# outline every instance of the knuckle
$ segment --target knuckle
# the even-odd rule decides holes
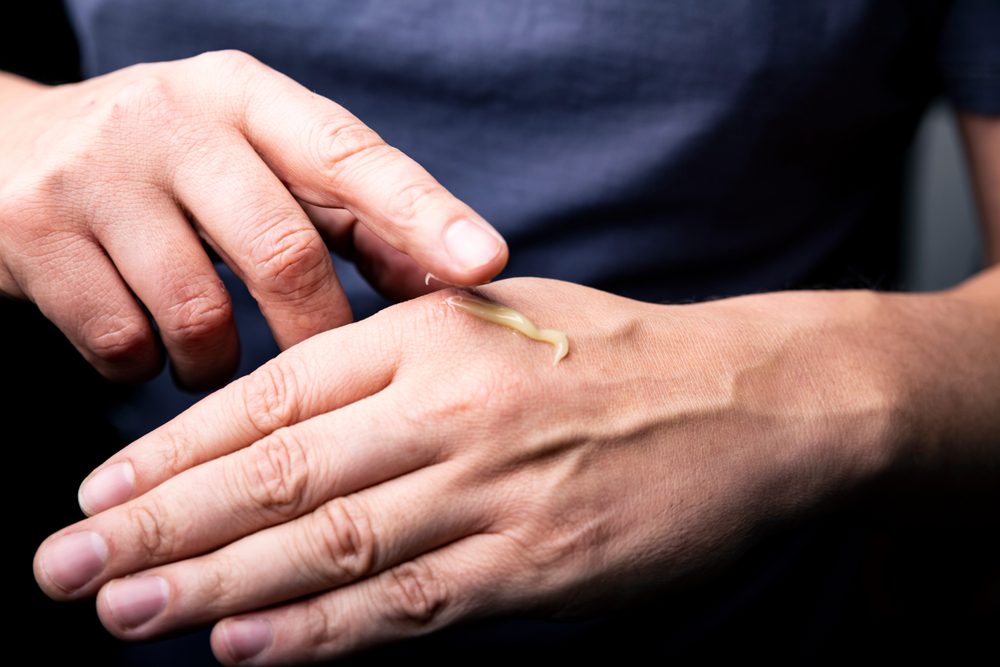
[[[254,244],[253,259],[257,267],[261,291],[292,301],[305,300],[321,291],[331,270],[329,253],[318,234],[313,228],[296,226],[289,229],[275,224]]]
[[[124,124],[130,125],[140,120],[151,121],[170,121],[175,117],[176,97],[168,79],[147,69],[145,72],[110,95],[102,117],[104,123],[112,132],[119,132]],[[120,142],[122,137],[112,137],[113,141]]]
[[[75,229],[52,225],[54,217],[61,217],[58,211],[49,212],[39,207],[33,210],[25,211],[25,215],[17,219],[18,225],[13,225],[9,232],[23,250],[24,256],[34,258],[38,261],[44,263],[48,262],[50,266],[58,271],[67,268],[66,260],[71,259],[78,262],[87,255],[91,243],[87,237]]]
[[[207,69],[212,75],[217,75],[220,70],[225,72],[240,71],[252,68],[257,68],[262,66],[261,62],[246,52],[236,49],[221,49],[219,50],[207,51],[191,58],[191,62],[197,66]]]
[[[136,505],[128,509],[128,522],[131,527],[137,543],[144,553],[156,561],[168,559],[172,554],[175,546],[174,540],[167,527],[168,523],[159,518],[161,513],[155,504],[150,505],[148,500],[146,503]]]
[[[198,596],[209,612],[216,610],[223,613],[240,600],[244,592],[244,587],[254,580],[247,571],[243,560],[234,557],[228,556],[223,552],[217,552],[209,556],[205,566],[199,569],[199,579],[197,584]]]
[[[154,432],[153,437],[154,446],[149,455],[149,469],[154,472],[157,479],[163,479],[177,475],[192,466],[205,456],[205,446],[203,442],[203,435],[182,420],[171,422]]]
[[[356,119],[349,118],[332,120],[320,124],[318,140],[312,143],[319,149],[318,159],[322,172],[328,181],[336,187],[343,184],[351,166],[366,155],[389,149],[377,133]]]
[[[78,164],[86,164],[86,160],[68,151],[57,156],[50,155],[36,168],[15,177],[0,192],[3,222],[0,233],[18,244],[20,250],[34,258],[72,250],[71,246],[89,243],[82,224],[86,220],[81,204],[84,185],[80,177]],[[91,207],[99,202],[89,201]]]
[[[303,505],[304,490],[308,484],[309,466],[306,450],[287,428],[281,428],[253,445],[248,451],[249,459],[243,468],[247,490],[257,509],[265,514],[287,519],[298,515]]]
[[[408,625],[424,628],[431,626],[448,604],[449,600],[449,591],[443,579],[435,574],[426,564],[418,561],[412,561],[389,570],[382,575],[383,591],[386,603],[386,613],[389,619]]]
[[[218,602],[225,600],[231,593],[229,589],[230,576],[228,576],[230,567],[236,565],[220,554],[212,555],[211,567],[203,568],[199,571],[200,577],[198,588],[203,600],[218,607]],[[219,567],[225,562],[226,569]]]
[[[317,562],[320,576],[327,580],[334,578],[340,581],[353,581],[372,573],[376,559],[376,540],[369,516],[364,512],[355,498],[349,496],[334,499],[321,507],[318,513],[318,527],[314,532],[316,541],[315,547],[318,554]]]
[[[397,190],[390,199],[387,209],[395,224],[404,224],[417,218],[422,210],[429,208],[434,199],[440,196],[440,189],[436,183],[421,180],[409,184]]]
[[[347,634],[347,624],[337,615],[337,610],[322,600],[316,599],[305,602],[303,618],[303,630],[306,646],[313,648],[318,654],[322,654],[324,648],[343,644]]]
[[[43,170],[29,179],[22,179],[13,187],[2,191],[2,216],[4,223],[3,230],[8,233],[21,230],[31,235],[43,235],[51,231],[51,226],[44,224],[49,212],[47,203],[61,197],[64,184],[64,172],[59,169],[54,170]]]
[[[249,421],[262,436],[270,434],[279,428],[298,421],[300,390],[288,360],[284,359],[280,362],[276,360],[269,362],[250,375],[243,384],[243,401]]]
[[[129,361],[140,355],[147,347],[153,343],[151,331],[144,321],[128,318],[103,316],[88,319],[83,326],[83,338],[88,349],[98,358],[109,363],[119,363]]]
[[[182,289],[175,305],[170,308],[166,314],[165,330],[173,339],[185,344],[198,344],[210,338],[229,323],[232,317],[232,306],[227,294],[217,283],[204,286],[196,286]]]
[[[485,367],[473,367],[454,374],[452,384],[431,396],[412,401],[404,413],[416,426],[441,423],[480,425],[486,428],[493,424],[519,423],[527,411],[537,404],[532,397],[534,391],[529,382],[519,378],[524,375],[523,369],[516,366],[501,363]]]

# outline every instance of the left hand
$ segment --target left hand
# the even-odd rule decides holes
[[[203,401],[114,456],[87,480],[80,494],[83,507],[95,515],[48,538],[35,557],[35,576],[47,594],[63,600],[98,594],[98,613],[110,632],[127,639],[149,638],[181,627],[216,621],[211,644],[220,661],[261,664],[328,659],[383,641],[424,633],[468,617],[514,611],[538,611],[557,615],[622,603],[734,552],[764,522],[804,509],[881,471],[898,428],[894,376],[865,339],[879,323],[880,296],[869,293],[780,293],[675,307],[640,303],[569,283],[517,278],[484,287],[484,295],[521,311],[540,326],[564,329],[571,339],[570,355],[553,368],[552,349],[446,305],[449,289],[392,307],[367,320],[315,336]]]

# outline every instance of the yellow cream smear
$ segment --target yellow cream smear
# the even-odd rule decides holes
[[[459,296],[452,296],[445,300],[448,305],[464,310],[481,319],[507,327],[531,339],[553,345],[555,349],[554,366],[569,353],[569,339],[565,332],[553,329],[538,329],[527,317],[515,310],[470,294],[464,294]]]

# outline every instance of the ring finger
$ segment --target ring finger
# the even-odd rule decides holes
[[[326,247],[320,235],[296,200],[241,136],[234,136],[226,147],[206,157],[195,168],[179,171],[175,178],[175,190],[182,203],[191,211],[207,241],[246,285],[258,303],[279,345],[284,349],[317,333],[352,321],[350,306],[342,291]]]
[[[458,465],[446,461],[351,495],[337,497],[297,520],[257,532],[211,554],[108,583],[98,595],[98,611],[105,626],[115,634],[129,639],[144,638],[348,584],[478,531],[488,513],[489,497],[458,490]]]
[[[234,372],[239,356],[239,344],[229,296],[190,223],[165,195],[157,192],[144,197],[143,205],[118,209],[122,219],[99,226],[96,235],[127,283],[150,311],[159,328],[159,333],[173,364],[176,376],[186,386],[193,389],[207,388],[227,379]],[[152,221],[157,224],[132,224]],[[140,215],[144,220],[133,220]],[[134,229],[143,229],[140,235]]]
[[[334,497],[345,495],[430,464],[436,454],[432,445],[414,446],[394,431],[377,426],[393,408],[390,388],[340,409],[279,430],[248,447],[183,472],[137,498],[87,519],[44,542],[35,561],[39,582],[52,596],[74,598],[93,593],[105,581],[152,566],[183,559],[211,550],[266,527],[296,518]],[[80,564],[82,545],[94,554]]]

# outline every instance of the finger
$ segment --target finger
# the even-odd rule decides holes
[[[391,338],[392,331],[376,316],[363,322],[334,330],[308,340],[270,361],[253,372],[205,398],[166,424],[139,439],[113,456],[84,481],[79,494],[82,509],[90,515],[138,496],[185,470],[247,446],[281,428],[342,407],[378,392],[390,384],[397,365],[399,345]]]
[[[484,528],[489,494],[473,494],[455,484],[457,466],[445,462],[399,477],[351,495],[337,497],[304,517],[248,536],[208,555],[144,572],[140,576],[110,581],[98,595],[98,610],[103,623],[111,631],[122,638],[141,639],[348,584],[364,578]]]
[[[354,256],[354,230],[357,220],[353,213],[343,208],[330,208],[313,205],[298,199],[299,204],[308,216],[329,248],[345,259],[352,260]]]
[[[136,499],[74,525],[46,541],[39,550],[37,571],[43,589],[57,599],[91,594],[104,581],[163,563],[172,562],[214,549],[266,527],[294,519],[331,498],[357,491],[425,465],[433,458],[433,447],[414,447],[378,425],[387,402],[376,396],[277,432],[246,449],[186,471]],[[83,532],[104,543],[103,566],[88,579],[85,571],[63,555],[60,541],[75,543]]]
[[[101,248],[90,239],[75,237],[65,242],[64,250],[73,261],[47,262],[24,266],[19,281],[27,297],[37,304],[42,313],[58,327],[87,360],[104,376],[115,381],[140,382],[153,376],[162,368],[163,358],[150,323],[115,267]]]
[[[156,225],[135,225],[136,220],[124,215],[128,209],[118,210],[123,219],[97,227],[97,237],[134,292],[150,311],[159,328],[159,333],[171,360],[176,378],[189,389],[206,389],[217,385],[234,374],[239,358],[239,344],[229,295],[202,247],[198,236],[173,202],[149,196],[135,216],[156,221]],[[134,234],[136,228],[144,229],[142,234]]]
[[[455,285],[481,284],[496,275],[507,262],[507,247],[501,236],[470,207],[450,193],[416,162],[384,142],[378,135],[343,108],[262,65],[247,62],[247,67],[257,67],[262,84],[252,89],[243,103],[244,130],[249,141],[272,169],[298,198],[319,206],[346,208],[386,243],[413,258],[420,267]]]
[[[211,640],[214,655],[225,664],[247,664],[260,665],[329,660],[369,647],[434,631],[460,620],[504,612],[519,593],[520,586],[510,565],[520,560],[510,539],[494,534],[480,534],[458,541],[355,584],[299,602],[221,621],[213,630]]]
[[[350,307],[337,279],[328,251],[319,234],[292,196],[240,136],[234,136],[231,142],[200,159],[196,167],[178,171],[173,184],[176,195],[195,218],[205,238],[247,286],[259,305],[279,345],[285,348],[323,331],[352,321]]]
[[[377,236],[369,228],[358,224],[354,215],[345,209],[325,208],[300,202],[328,246],[344,258],[354,261],[362,276],[383,295],[393,300],[401,301],[417,297],[445,286],[437,280],[433,286],[425,279],[428,273],[409,256],[397,250]]]
[[[377,289],[388,298],[398,301],[408,300],[447,286],[439,280],[432,283],[426,280],[428,273],[409,256],[395,249],[377,236],[366,227],[360,225],[355,228],[354,238],[355,248],[355,262],[361,274]]]

